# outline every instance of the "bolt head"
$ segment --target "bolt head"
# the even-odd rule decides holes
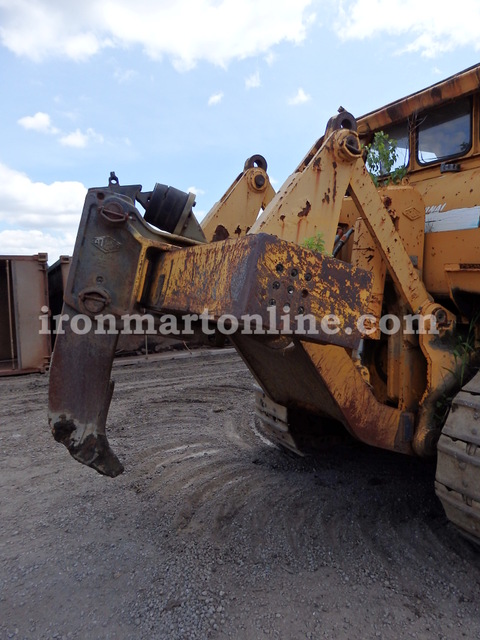
[[[263,175],[259,174],[257,174],[254,179],[255,185],[258,188],[262,188],[265,184],[265,178]]]

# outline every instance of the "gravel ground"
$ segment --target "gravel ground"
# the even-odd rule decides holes
[[[50,435],[46,422],[48,376],[34,375],[0,379],[1,520],[0,525],[0,638],[149,639],[262,638],[403,639],[480,638],[480,552],[457,534],[447,522],[433,489],[434,464],[356,445],[333,448],[314,460],[291,457],[262,439],[254,427],[253,380],[236,353],[226,350],[114,363],[116,386],[109,417],[110,442],[125,464],[125,473],[114,481],[76,463]]]

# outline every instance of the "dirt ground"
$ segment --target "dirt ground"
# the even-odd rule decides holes
[[[76,463],[49,433],[46,421],[48,374],[0,379],[0,503],[0,638],[185,639],[329,638],[337,640],[418,638],[424,640],[480,638],[480,553],[448,524],[433,489],[434,464],[359,446],[336,447],[314,460],[290,457],[261,438],[254,428],[253,380],[238,356],[230,350],[189,353],[114,365],[115,391],[109,416],[110,442],[126,467],[124,475],[112,480]]]

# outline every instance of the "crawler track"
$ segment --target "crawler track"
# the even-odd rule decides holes
[[[456,395],[451,410],[438,443],[438,457],[435,487],[437,495],[443,504],[447,517],[470,539],[480,545],[480,372]]]

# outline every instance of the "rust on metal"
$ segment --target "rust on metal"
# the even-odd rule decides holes
[[[311,205],[309,201],[307,200],[305,205],[302,209],[297,215],[299,217],[303,217],[308,216],[309,213],[311,209]]]
[[[273,324],[278,328],[282,326],[282,317],[287,313],[294,335],[300,326],[296,316],[311,314],[320,321],[324,316],[333,315],[339,318],[341,329],[333,335],[318,329],[318,334],[306,326],[306,338],[314,341],[339,344],[354,348],[361,337],[355,322],[368,302],[371,278],[367,272],[326,256],[320,256],[295,244],[286,242],[265,234],[254,234],[236,241],[231,240],[165,253],[160,257],[152,274],[148,294],[144,296],[145,306],[150,311],[181,314],[187,312],[200,314],[207,308],[215,321],[222,315],[231,314],[240,322],[244,315],[259,316],[265,329],[271,329]]]
[[[105,431],[106,420],[114,386],[110,377],[118,335],[99,335],[95,330],[83,336],[74,332],[70,323],[66,323],[63,334],[58,334],[52,359],[49,392],[49,424],[55,439],[65,445],[74,458],[104,474],[114,477],[123,471],[123,467],[109,446]],[[64,304],[62,313],[72,319],[77,313],[77,309]]]
[[[306,239],[321,233],[327,250],[332,252],[344,195],[347,190],[354,165],[358,157],[345,147],[345,141],[350,137],[356,137],[356,133],[341,129],[332,131],[306,165],[301,167],[287,178],[273,199],[254,223],[250,232],[254,234],[261,232],[279,236],[283,239],[301,244]],[[320,172],[317,167],[323,167]]]

